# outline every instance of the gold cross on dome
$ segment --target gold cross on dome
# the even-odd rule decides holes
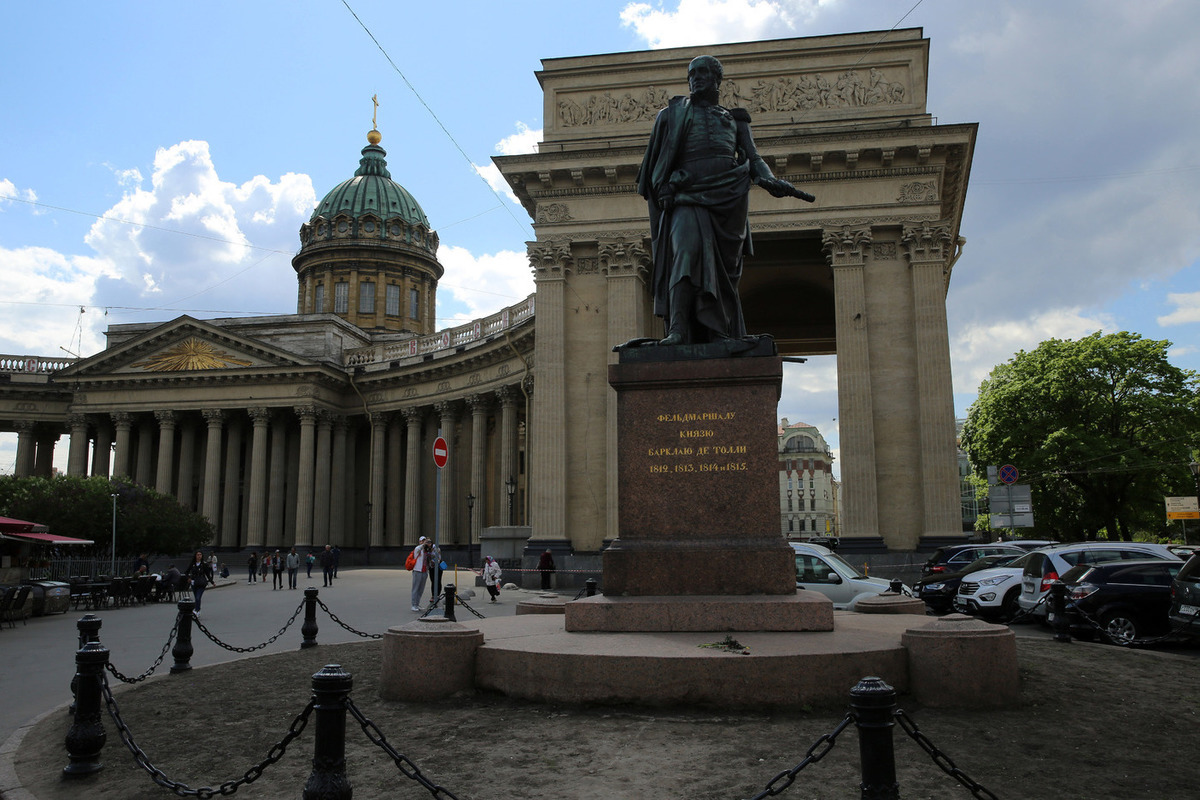
[[[377,100],[377,94],[372,97],[373,106],[372,129],[377,129],[377,124],[376,119],[377,111],[379,104]]]

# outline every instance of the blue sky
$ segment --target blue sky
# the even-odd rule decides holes
[[[1126,329],[1175,343],[1171,359],[1183,368],[1200,369],[1200,155],[1197,151],[1200,6],[1187,0],[963,2],[959,0],[682,0],[658,3],[605,2],[420,3],[368,0],[294,0],[287,2],[68,2],[6,6],[6,38],[0,56],[0,259],[0,354],[94,354],[110,323],[295,311],[296,233],[319,197],[353,173],[371,121],[371,95],[379,96],[378,120],[392,175],[418,199],[440,237],[446,274],[439,292],[439,327],[454,325],[518,301],[533,290],[523,244],[534,235],[523,210],[506,198],[489,163],[496,153],[528,151],[539,138],[543,100],[534,73],[545,58],[721,42],[920,27],[931,41],[928,111],[944,123],[977,122],[980,126],[962,231],[967,243],[947,296],[957,411],[962,416],[991,367],[1044,339]],[[817,425],[837,450],[836,372],[832,357],[788,369],[779,415]],[[0,471],[12,470],[14,436],[0,434]],[[351,9],[399,69],[393,68]]]

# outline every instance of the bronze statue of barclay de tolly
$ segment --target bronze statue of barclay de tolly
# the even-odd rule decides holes
[[[638,193],[648,201],[653,255],[652,288],[655,314],[665,319],[666,335],[658,345],[691,345],[721,342],[757,341],[757,337],[747,337],[738,290],[744,256],[753,253],[748,221],[748,196],[752,182],[776,197],[792,196],[812,203],[816,198],[775,177],[756,150],[751,134],[749,113],[743,109],[725,109],[718,104],[723,68],[716,58],[705,55],[692,59],[688,69],[689,97],[676,96],[658,115],[638,176]],[[655,343],[637,339],[629,345]]]

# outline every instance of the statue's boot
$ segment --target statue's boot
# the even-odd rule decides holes
[[[691,343],[691,328],[694,304],[695,300],[693,288],[689,280],[684,279],[671,288],[670,297],[670,314],[667,335],[659,341],[659,345],[668,346]]]

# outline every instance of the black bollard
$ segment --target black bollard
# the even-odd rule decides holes
[[[851,691],[851,704],[859,736],[862,783],[860,785],[862,800],[899,800],[899,791],[896,775],[893,741],[894,713],[896,708],[896,691],[879,677],[864,677]]]
[[[898,595],[902,594],[903,582],[899,579],[892,579],[889,584],[889,592]]]
[[[318,631],[318,625],[316,619],[316,607],[318,595],[318,589],[314,587],[309,587],[304,590],[305,602],[305,617],[301,627],[302,638],[301,649],[311,648],[318,645],[316,638]]]
[[[110,652],[99,642],[87,642],[76,653],[77,700],[74,721],[64,739],[70,762],[63,770],[65,777],[79,777],[92,774],[104,768],[99,756],[106,741],[106,734],[102,721],[102,697],[101,682]]]
[[[444,618],[451,621],[456,621],[455,612],[455,608],[456,588],[454,584],[448,584],[444,586]]]
[[[346,701],[353,684],[352,676],[336,664],[329,664],[311,677],[314,703],[314,745],[313,768],[302,792],[302,800],[351,800],[352,788],[345,769],[345,745]]]
[[[1051,625],[1054,631],[1053,641],[1067,643],[1072,642],[1068,621],[1065,614],[1067,589],[1066,584],[1056,580],[1051,583],[1049,603],[1051,617]]]
[[[596,595],[597,587],[597,582],[595,578],[589,578],[585,581],[586,597],[592,597]]]
[[[170,674],[177,674],[191,670],[190,659],[194,652],[191,640],[193,613],[195,605],[194,600],[182,600],[177,603],[178,611],[178,628],[175,643],[171,651],[175,661],[170,670]]]
[[[78,649],[90,642],[99,642],[99,632],[103,620],[90,613],[77,621],[78,639]],[[76,698],[78,679],[78,675],[74,674],[70,683],[72,697]],[[73,698],[68,713],[72,715],[76,712],[76,703]]]

